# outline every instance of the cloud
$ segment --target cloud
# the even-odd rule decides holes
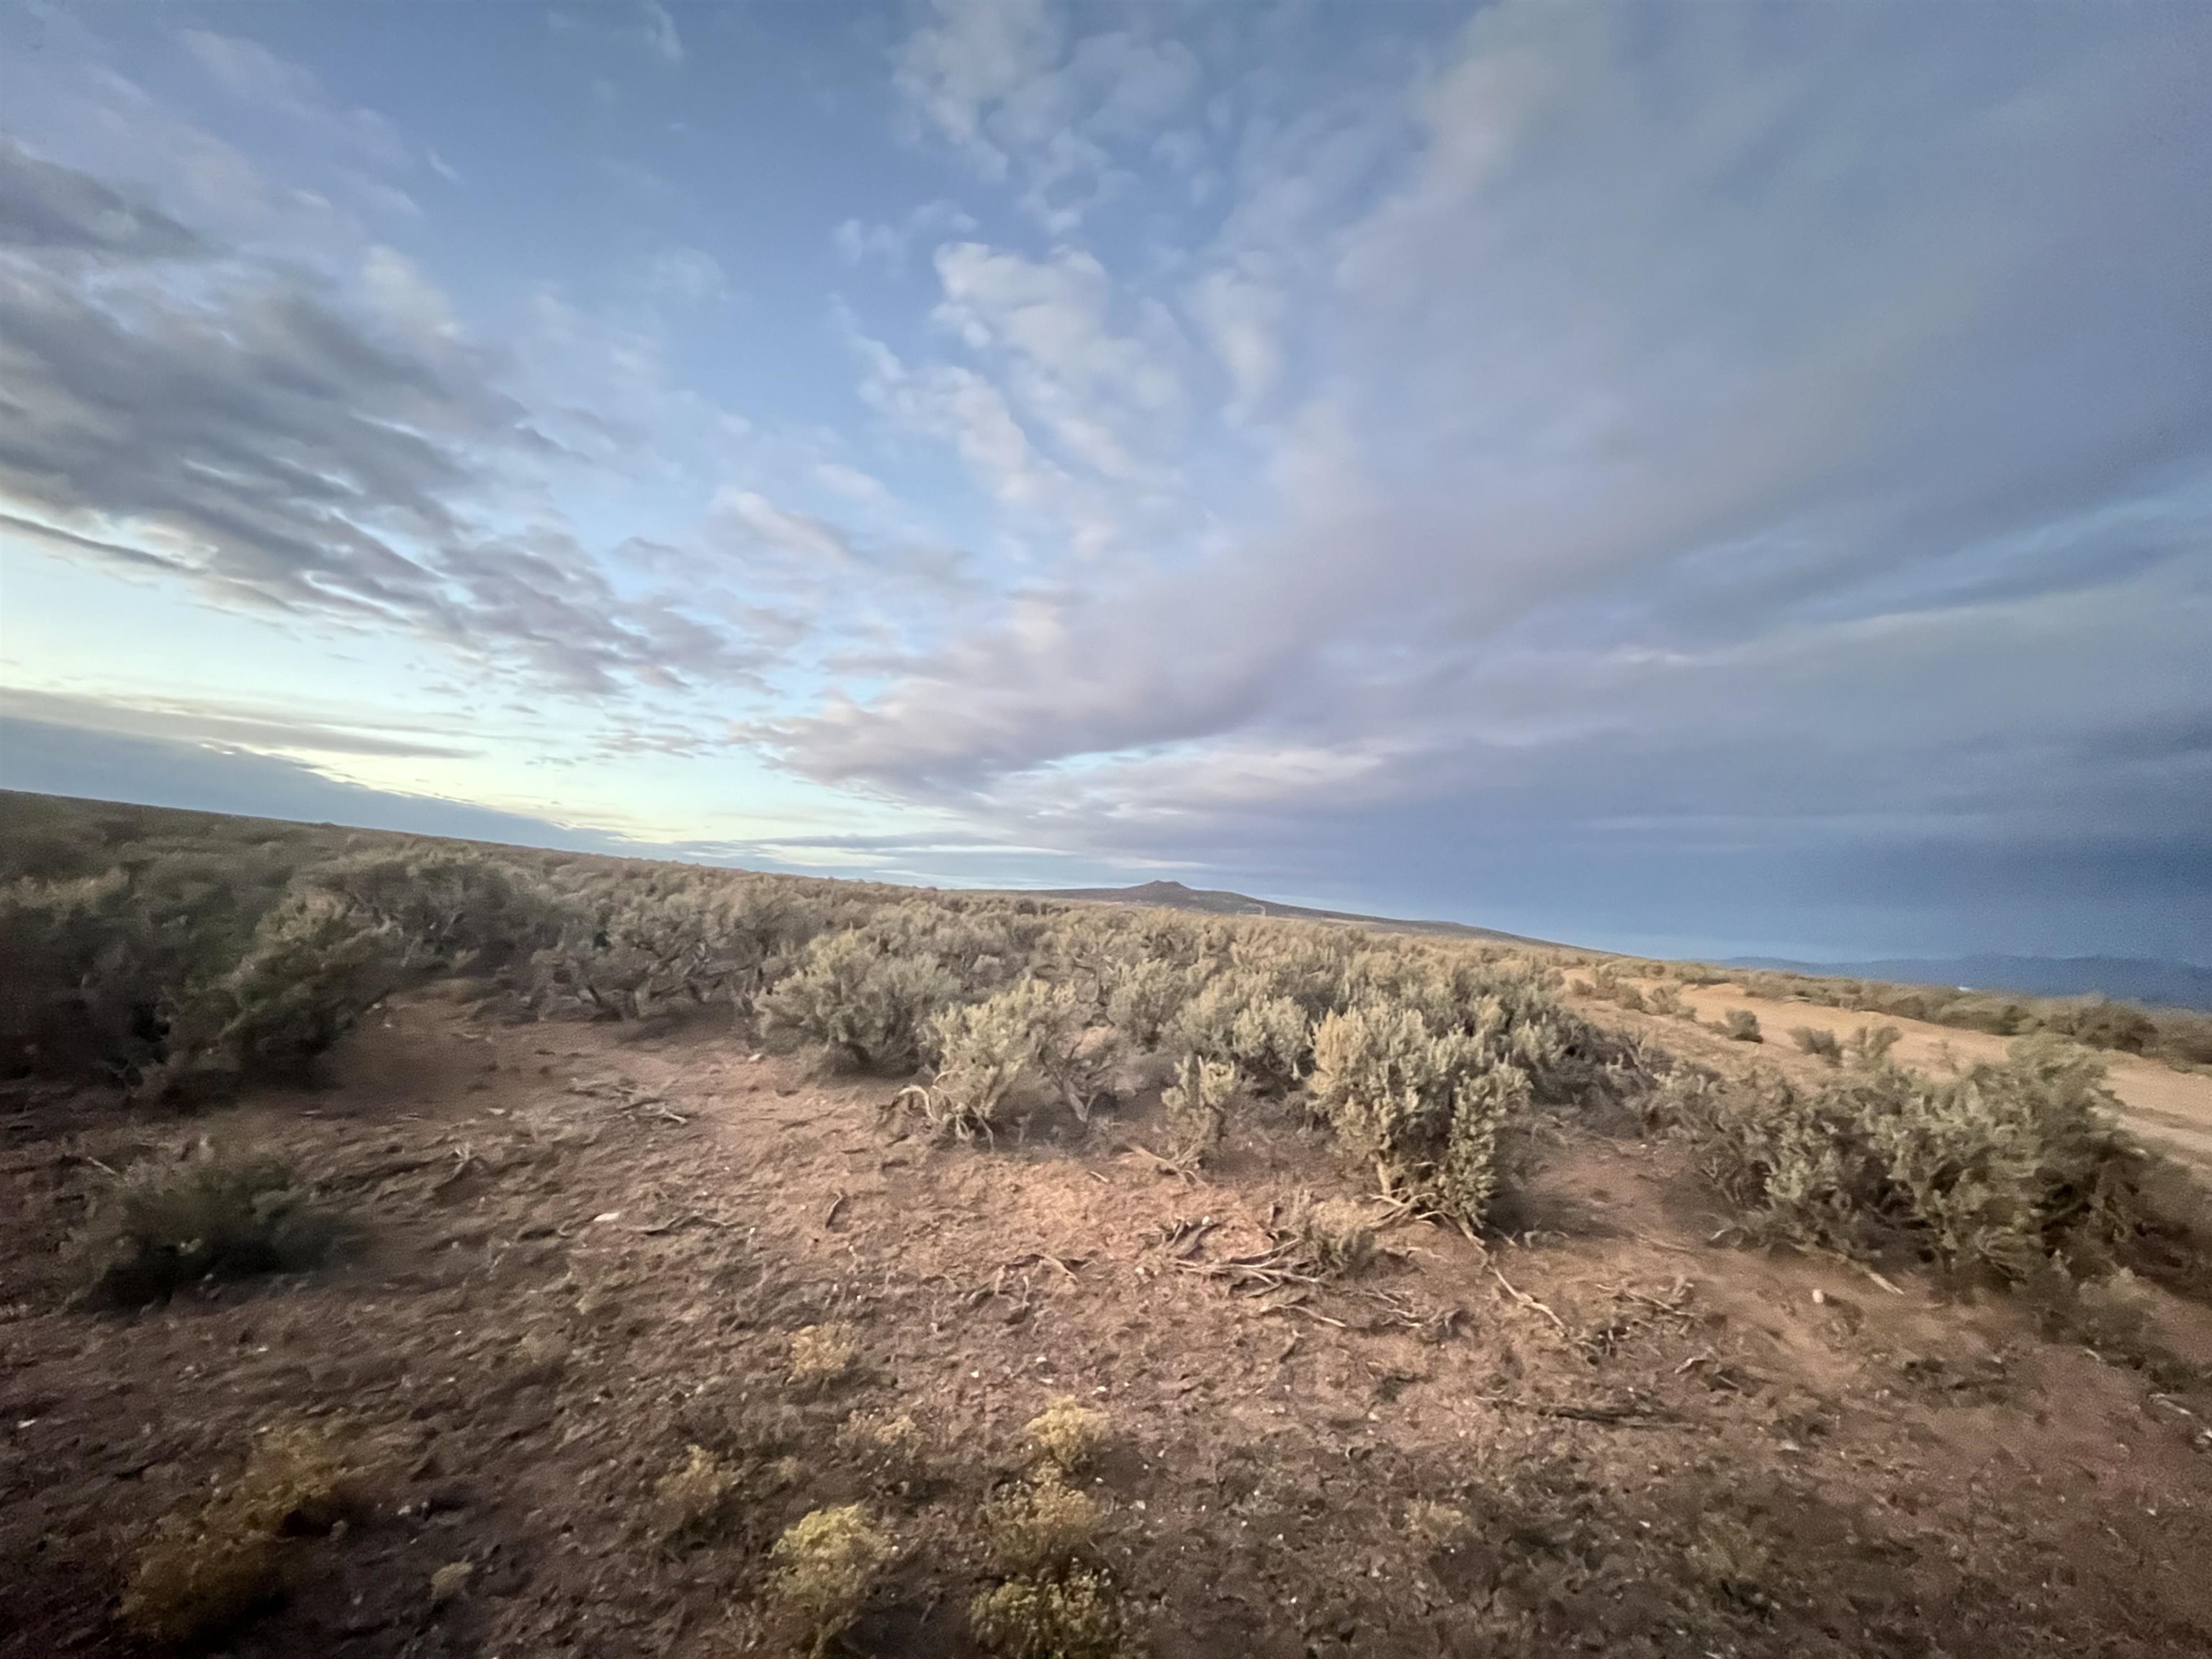
[[[696,247],[678,246],[662,249],[649,260],[646,275],[646,289],[656,298],[690,306],[728,300],[733,295],[722,266],[711,254]]]
[[[115,257],[143,259],[191,258],[203,252],[202,240],[177,222],[84,174],[37,158],[10,138],[0,135],[0,246],[100,252]]]
[[[1280,334],[1288,313],[1285,296],[1265,281],[1233,267],[1213,269],[1191,286],[1185,297],[1186,308],[1228,378],[1231,394],[1226,412],[1232,422],[1244,422],[1266,409],[1283,377],[1285,353]]]
[[[217,85],[240,100],[280,112],[319,131],[376,166],[390,168],[404,167],[410,159],[409,149],[396,127],[381,114],[362,107],[346,107],[332,97],[313,71],[279,56],[257,41],[189,28],[178,36],[191,55]]]
[[[915,242],[945,234],[963,234],[975,229],[977,222],[951,202],[939,200],[921,204],[896,222],[878,222],[851,218],[840,222],[832,233],[832,244],[842,261],[852,266],[878,264],[886,274],[895,276],[903,273]]]
[[[1163,307],[1139,303],[1134,331],[1117,332],[1110,319],[1115,289],[1103,264],[1089,253],[1066,249],[1042,263],[971,241],[940,248],[935,262],[944,295],[935,316],[975,352],[1000,354],[1010,362],[1009,384],[1027,410],[1054,437],[1065,457],[1117,483],[1166,477],[1169,468],[1140,458],[1138,448],[1170,445],[1183,399],[1177,363],[1182,344]]]
[[[46,726],[265,751],[417,758],[468,758],[480,752],[415,728],[390,726],[355,719],[305,719],[295,711],[185,698],[131,705],[104,698],[10,687],[0,690],[9,719]]]
[[[1021,580],[972,629],[898,663],[883,687],[749,728],[802,774],[1053,826],[1070,844],[1191,854],[1140,825],[1228,845],[1270,820],[1298,835],[1355,797],[1404,822],[1431,806],[1522,825],[1735,825],[1765,839],[2094,834],[2114,822],[2177,828],[2212,798],[2205,778],[2083,762],[2203,708],[2202,553],[2212,518],[2212,222],[2181,210],[2209,158],[2187,73],[2212,46],[2197,20],[2045,17],[1994,52],[1948,15],[1691,13],[1656,36],[1618,13],[1495,6],[1409,82],[1395,113],[1348,104],[1300,143],[1334,159],[1324,189],[1265,167],[1244,176],[1214,251],[1178,296],[1256,434],[1258,508],[1196,550],[1146,549],[1118,499],[1098,539],[1125,556]],[[1041,259],[963,242],[940,252],[940,319],[983,368],[909,364],[874,346],[865,397],[961,448],[1009,506],[1091,511],[1086,479],[1135,476],[1139,370],[1188,385],[1166,331],[1133,348],[1133,276],[1073,245]],[[901,70],[932,129],[1010,178],[1041,78],[1075,55],[1049,18],[945,12]],[[1949,68],[1898,81],[1900,59]]]
[[[1203,77],[1196,56],[1182,40],[1121,30],[1085,35],[1073,44],[1061,9],[1041,0],[938,0],[928,18],[902,46],[894,79],[913,131],[946,140],[988,179],[1019,178],[1021,205],[1054,234],[1066,234],[1128,180],[1113,160],[1117,149],[1150,149],[1165,122],[1194,98]]]
[[[639,9],[643,15],[643,33],[650,50],[662,60],[671,64],[679,64],[684,60],[684,47],[672,17],[659,0],[639,0]]]
[[[848,565],[855,558],[852,545],[844,534],[821,520],[781,509],[755,491],[726,489],[716,495],[712,510],[742,537],[821,566]]]
[[[551,452],[524,405],[501,387],[502,359],[465,338],[443,297],[415,267],[391,249],[370,248],[351,289],[296,266],[229,257],[202,289],[173,289],[156,268],[112,258],[97,285],[37,248],[0,263],[0,489],[15,516],[59,532],[47,544],[168,574],[220,603],[270,608],[374,629],[397,627],[573,691],[603,693],[620,684],[757,684],[762,653],[665,596],[623,592],[572,537],[557,529],[493,530],[487,520],[501,501],[534,511],[532,474]],[[42,199],[99,204],[97,184],[77,174],[64,191],[48,172]]]
[[[216,744],[147,733],[96,729],[17,715],[0,713],[0,787],[14,790],[160,806],[598,853],[633,855],[650,849],[605,832],[450,799],[376,790],[331,778],[299,762]]]

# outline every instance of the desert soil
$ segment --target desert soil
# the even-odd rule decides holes
[[[1109,1412],[1115,1431],[1093,1480],[1113,1511],[1097,1552],[1122,1597],[1130,1652],[1176,1659],[1224,1655],[2158,1656],[2212,1651],[2212,1329],[2203,1308],[2144,1291],[2163,1340],[2197,1371],[2179,1383],[2050,1340],[2011,1297],[1712,1242],[1724,1221],[1671,1145],[1566,1124],[1541,1138],[1499,1236],[1483,1242],[1405,1221],[1382,1233],[1392,1255],[1364,1276],[1274,1295],[1238,1290],[1231,1261],[1261,1247],[1271,1205],[1298,1189],[1364,1197],[1322,1139],[1264,1105],[1243,1111],[1206,1180],[1179,1179],[1143,1153],[1157,1100],[978,1147],[933,1146],[882,1121],[894,1084],[823,1077],[804,1056],[763,1055],[719,1012],[671,1024],[503,1024],[450,990],[401,1002],[346,1041],[325,1089],[260,1096],[189,1122],[100,1097],[34,1092],[0,1103],[6,1218],[0,1262],[0,1654],[133,1652],[114,1613],[131,1556],[157,1521],[237,1473],[258,1431],[319,1424],[356,1470],[344,1527],[291,1545],[289,1595],[228,1641],[237,1655],[699,1655],[777,1650],[759,1606],[768,1544],[811,1507],[865,1500],[899,1541],[898,1561],[844,1644],[855,1655],[968,1655],[967,1601],[991,1581],[975,1532],[977,1505],[1020,1468],[1022,1424],[1063,1391]],[[112,1168],[186,1133],[286,1149],[358,1225],[358,1245],[312,1275],[201,1287],[137,1314],[71,1309],[58,1249]],[[743,1497],[720,1532],[678,1549],[650,1531],[654,1486],[699,1443],[743,1472]],[[863,1355],[854,1376],[822,1389],[789,1382],[791,1334],[830,1321],[850,1326]],[[855,1411],[911,1414],[927,1450],[894,1479],[836,1433]],[[1431,1545],[1408,1532],[1409,1508],[1425,1498],[1462,1512],[1465,1528]],[[434,1572],[469,1566],[459,1592],[433,1598]]]

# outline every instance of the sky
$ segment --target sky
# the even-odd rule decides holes
[[[741,3],[0,4],[0,786],[944,885],[1068,885],[1163,878],[1664,955],[2114,954],[2212,959],[2212,6],[2142,4]]]

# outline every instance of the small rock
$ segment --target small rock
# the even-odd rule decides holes
[[[456,1561],[437,1569],[430,1577],[430,1601],[434,1607],[442,1606],[459,1594],[475,1571],[473,1565],[465,1561]]]

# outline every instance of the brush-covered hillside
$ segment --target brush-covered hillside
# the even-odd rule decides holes
[[[2212,1646],[2212,1218],[2188,1152],[2112,1085],[2124,1066],[2196,1074],[2044,1018],[1996,1033],[1768,997],[1715,972],[1328,922],[840,883],[0,796],[0,1653],[1258,1656],[2168,1656]]]

